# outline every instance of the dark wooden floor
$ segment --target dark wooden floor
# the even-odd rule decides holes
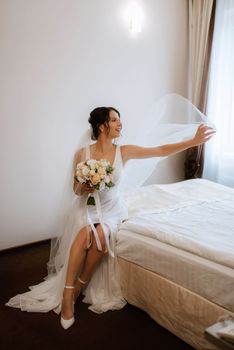
[[[1,289],[0,322],[0,347],[5,350],[20,349],[48,350],[63,349],[69,350],[78,349],[84,350],[95,349],[106,349],[115,350],[126,349],[130,350],[147,349],[161,350],[166,349],[191,350],[192,348],[153,321],[146,313],[128,304],[126,307],[119,311],[110,311],[99,315],[88,310],[88,305],[83,303],[80,297],[76,305],[75,311],[76,323],[69,330],[65,331],[60,327],[58,315],[52,311],[48,313],[31,313],[23,312],[18,309],[11,308],[4,306],[10,297],[26,291],[30,285],[38,284],[46,274],[46,263],[48,259],[49,251],[49,242],[45,241],[31,246],[27,246],[3,252],[0,255],[0,283]]]

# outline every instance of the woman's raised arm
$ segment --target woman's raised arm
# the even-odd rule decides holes
[[[198,128],[194,137],[188,140],[176,143],[171,144],[167,144],[155,147],[149,147],[151,148],[137,146],[133,145],[125,145],[121,147],[121,151],[123,160],[125,162],[130,159],[136,159],[156,157],[163,157],[167,156],[172,155],[185,150],[192,147],[202,144],[206,142],[214,135],[215,131],[214,129],[204,124],[200,124]]]

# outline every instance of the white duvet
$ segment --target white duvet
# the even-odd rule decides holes
[[[167,185],[153,185],[142,187],[133,192],[129,192],[125,197],[129,207],[129,218],[121,225],[120,229],[129,230],[142,235],[150,237],[184,250],[229,267],[234,268],[234,189],[214,183],[210,181],[201,179],[195,179]]]

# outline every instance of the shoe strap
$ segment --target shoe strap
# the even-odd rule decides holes
[[[70,289],[74,289],[74,286],[65,285],[65,287],[63,288]]]
[[[88,282],[83,280],[82,279],[78,278],[78,281],[82,284],[86,284]]]

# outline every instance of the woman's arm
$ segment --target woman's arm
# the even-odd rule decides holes
[[[149,148],[141,147],[133,145],[125,145],[121,147],[121,151],[123,160],[125,162],[130,159],[158,157],[162,157],[175,154],[177,153],[206,142],[212,137],[215,132],[214,129],[203,124],[201,124],[198,128],[195,136],[191,139],[177,143],[171,144],[166,144],[161,146]]]

